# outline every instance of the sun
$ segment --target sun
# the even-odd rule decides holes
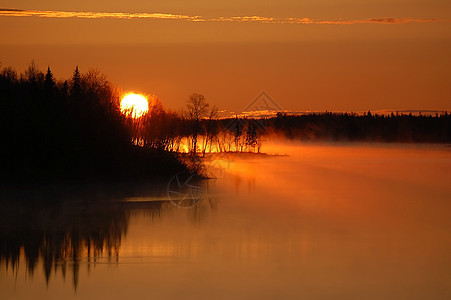
[[[149,108],[148,101],[146,97],[140,94],[130,93],[128,93],[123,97],[121,101],[120,108],[122,113],[133,118],[139,118],[146,114],[148,112]]]

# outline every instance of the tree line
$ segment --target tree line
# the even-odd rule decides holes
[[[1,114],[0,119],[2,146],[0,150],[1,169],[0,174],[1,179],[83,178],[112,176],[125,177],[139,177],[151,175],[157,177],[171,176],[181,170],[198,169],[196,157],[212,152],[262,152],[262,140],[274,135],[301,140],[408,142],[434,142],[451,143],[451,117],[448,113],[437,116],[393,114],[387,116],[368,113],[364,115],[349,113],[316,113],[305,115],[290,115],[278,112],[276,117],[258,119],[237,117],[220,119],[217,107],[208,103],[203,95],[195,92],[187,98],[185,110],[175,111],[164,108],[159,98],[153,95],[149,97],[149,112],[139,118],[131,118],[120,111],[121,91],[113,86],[99,70],[91,69],[82,74],[76,66],[70,79],[56,81],[50,68],[43,72],[32,62],[23,73],[19,74],[10,66],[0,69],[0,98]]]
[[[334,113],[330,112],[299,115],[291,115],[279,112],[276,116],[268,118],[249,118],[245,117],[219,118],[216,106],[210,107],[201,94],[192,94],[188,100],[186,112],[172,113],[166,120],[167,131],[156,130],[150,139],[146,134],[140,136],[144,138],[144,145],[154,146],[159,145],[167,151],[198,153],[204,155],[210,152],[252,152],[261,153],[263,140],[268,140],[275,136],[303,141],[377,142],[430,143],[451,143],[451,115],[446,112],[442,114],[419,115],[392,113],[388,115],[372,114],[369,110],[367,114],[345,113]],[[148,130],[155,130],[156,121],[148,121],[144,127]],[[151,113],[147,118],[153,118]]]
[[[115,177],[158,177],[171,176],[178,171],[185,170],[186,166],[174,155],[167,152],[137,146],[130,142],[136,133],[130,125],[130,121],[120,112],[120,101],[121,91],[113,86],[97,69],[91,69],[82,74],[76,66],[70,79],[56,81],[50,68],[43,72],[32,62],[24,72],[19,74],[12,67],[5,67],[0,70],[0,131],[2,143],[0,150],[1,169],[0,176],[3,180],[81,179]]]
[[[209,104],[203,95],[198,93],[194,93],[186,100],[186,108],[178,112],[170,110],[165,110],[158,97],[152,95],[149,99],[149,113],[137,119],[128,119],[129,126],[132,130],[134,143],[145,148],[155,149],[178,153],[195,153],[203,156],[211,152],[260,152],[262,131],[254,119],[233,118],[221,119],[218,114],[218,108]]]
[[[262,120],[268,130],[267,133],[280,135],[286,138],[307,141],[321,140],[324,141],[339,141],[384,142],[423,143],[451,143],[451,115],[446,112],[443,114],[426,115],[422,114],[417,115],[393,113],[386,115],[372,114],[369,110],[367,114],[360,115],[353,113],[334,113],[330,112],[320,113],[315,113],[304,115],[290,115],[278,113],[276,117]]]

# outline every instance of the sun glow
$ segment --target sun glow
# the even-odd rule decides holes
[[[122,98],[120,107],[122,113],[128,116],[130,116],[134,118],[139,118],[141,117],[148,112],[149,108],[148,106],[148,102],[147,98],[140,94],[130,93],[128,94],[127,94]]]

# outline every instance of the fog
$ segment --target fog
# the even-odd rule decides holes
[[[22,266],[17,272],[0,272],[0,287],[6,297],[58,298],[62,293],[67,298],[114,298],[120,295],[132,298],[144,297],[197,299],[213,295],[217,298],[269,299],[274,297],[320,299],[328,298],[361,299],[423,299],[446,298],[451,296],[450,280],[451,222],[449,215],[451,208],[451,148],[445,145],[312,143],[278,142],[264,141],[264,152],[280,155],[234,154],[220,157],[221,164],[205,160],[208,168],[220,175],[204,181],[202,198],[198,204],[189,208],[170,206],[150,214],[137,207],[133,208],[113,262],[107,261],[107,256],[99,257],[93,268],[81,251],[79,281],[77,291],[57,273],[45,286],[42,272],[36,271],[31,280]]]

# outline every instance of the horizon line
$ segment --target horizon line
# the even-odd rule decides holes
[[[373,115],[389,115],[392,113],[394,114],[405,115],[411,114],[417,116],[421,115],[426,116],[434,114],[445,115],[446,113],[450,114],[451,110],[449,109],[383,109],[373,110],[370,109],[366,110],[297,110],[266,110],[246,111],[238,113],[224,110],[220,113],[229,114],[228,116],[224,116],[221,118],[233,118],[237,117],[242,118],[270,118],[275,117],[277,113],[281,113],[290,116],[295,116],[315,114],[323,114],[327,113],[338,114],[345,114],[366,115],[369,111]]]

